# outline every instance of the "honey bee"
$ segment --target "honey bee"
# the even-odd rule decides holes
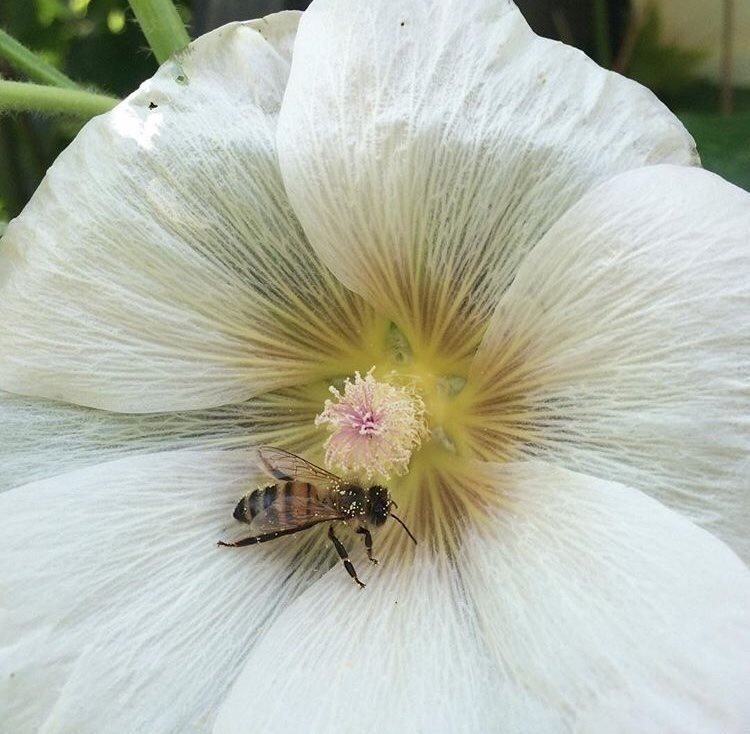
[[[386,487],[375,485],[366,488],[358,484],[346,481],[296,455],[278,448],[263,447],[258,450],[259,466],[278,482],[255,490],[243,496],[236,505],[233,515],[236,520],[248,524],[249,536],[235,542],[217,542],[220,547],[239,547],[261,543],[305,530],[324,522],[329,522],[328,535],[350,576],[363,589],[365,585],[358,577],[346,549],[334,532],[334,526],[337,522],[357,524],[356,533],[362,535],[369,560],[373,563],[379,562],[372,556],[372,536],[368,526],[382,526],[390,515],[401,525],[415,544],[416,540],[405,524],[391,511],[396,505]]]

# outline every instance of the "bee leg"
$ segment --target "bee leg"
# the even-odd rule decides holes
[[[359,580],[353,565],[349,559],[348,554],[344,546],[336,536],[333,529],[333,525],[329,526],[328,536],[333,543],[339,555],[343,562],[345,568],[351,577],[358,583],[361,588],[365,588],[366,585]]]
[[[229,543],[222,541],[218,541],[216,546],[227,547],[241,547],[264,542],[275,539],[278,535],[278,533],[270,533],[265,535],[250,537],[235,542]]]
[[[279,531],[275,531],[255,536],[248,537],[231,543],[220,541],[217,542],[217,546],[226,547],[242,547],[255,544],[267,542],[283,536],[292,534],[298,532],[306,527],[297,528],[291,528]]]
[[[379,561],[372,556],[372,546],[373,546],[371,533],[367,528],[363,527],[359,527],[356,531],[358,534],[362,534],[364,537],[364,544],[367,551],[368,557],[373,564],[377,564]]]

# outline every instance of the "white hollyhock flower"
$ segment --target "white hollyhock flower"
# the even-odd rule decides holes
[[[503,0],[316,0],[302,19],[291,13],[222,28],[200,39],[109,114],[91,121],[60,159],[0,244],[0,482],[0,719],[8,732],[200,732],[295,731],[713,732],[742,734],[750,728],[750,586],[748,524],[750,357],[750,195],[699,169],[689,135],[648,90],[597,67],[575,50],[533,36],[513,5]],[[283,446],[322,464],[327,442],[330,462],[383,474],[418,547],[390,520],[373,536],[380,566],[370,566],[355,533],[340,532],[368,589],[361,592],[339,566],[322,527],[252,548],[218,548],[215,542],[236,532],[231,509],[261,481],[254,446]]]

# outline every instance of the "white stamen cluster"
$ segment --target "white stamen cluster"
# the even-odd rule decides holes
[[[353,380],[346,378],[343,394],[334,387],[329,388],[335,399],[325,401],[323,412],[316,417],[315,425],[327,424],[332,432],[325,444],[327,465],[346,473],[354,473],[370,479],[375,475],[386,479],[393,474],[400,475],[405,474],[413,451],[418,448],[428,433],[425,417],[425,403],[413,388],[379,381],[373,378],[373,367],[364,378],[357,371]]]

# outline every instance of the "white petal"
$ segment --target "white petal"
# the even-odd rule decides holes
[[[90,122],[54,165],[23,214],[9,225],[0,247],[0,388],[108,409],[136,412],[189,409],[239,401],[274,387],[295,384],[317,375],[343,372],[338,360],[344,350],[366,336],[361,323],[369,311],[338,284],[309,248],[284,192],[275,149],[276,120],[286,84],[290,50],[299,13],[285,13],[252,23],[226,26],[199,39],[114,110]]]
[[[313,422],[323,399],[305,390],[290,390],[262,395],[240,404],[175,413],[130,414],[110,412],[0,392],[0,492],[37,480],[133,454],[153,453],[181,448],[245,448],[266,444],[283,446],[300,454],[313,456],[321,450],[320,432]]]
[[[588,195],[555,226],[525,262],[495,314],[474,367],[472,381],[481,402],[473,434],[482,457],[537,455],[581,472],[626,483],[655,496],[718,534],[746,559],[750,559],[750,303],[750,195],[703,170],[662,166],[626,173]]]
[[[750,729],[750,700],[746,694],[750,676],[750,572],[723,543],[648,497],[629,488],[535,463],[487,467],[486,481],[495,483],[504,501],[485,537],[470,533],[458,562],[485,635],[488,652],[498,661],[508,679],[523,684],[562,718],[568,731],[595,734],[742,734]]]
[[[407,4],[393,0],[316,0],[301,20],[288,87],[279,121],[279,154],[288,194],[316,251],[344,283],[394,319],[412,341],[440,347],[457,358],[475,348],[479,330],[525,254],[565,210],[598,181],[630,168],[658,162],[695,163],[694,143],[676,119],[647,89],[596,66],[577,50],[534,36],[513,3],[503,0],[419,0]]]
[[[241,674],[219,712],[213,734],[245,734],[251,724],[254,731],[363,733],[370,732],[499,732],[498,710],[503,707],[506,732],[565,732],[541,703],[531,700],[522,686],[505,680],[487,656],[475,612],[465,594],[459,574],[446,563],[422,553],[408,571],[400,570],[402,559],[380,557],[382,567],[371,567],[365,558],[357,560],[357,570],[369,585],[361,592],[340,567],[335,568],[279,616],[251,654]]]
[[[287,608],[255,647],[216,719],[215,734],[242,734],[250,724],[258,731],[355,732],[399,732],[403,731],[581,733],[742,734],[750,720],[750,706],[744,692],[750,675],[750,572],[725,545],[674,513],[636,491],[538,464],[517,466],[483,465],[473,478],[500,491],[505,502],[492,512],[483,530],[465,529],[462,548],[453,561],[434,557],[425,543],[414,558],[383,558],[376,569],[359,558],[356,567],[369,586],[360,592],[340,568],[335,568]]]
[[[21,734],[28,732],[122,733],[127,732],[181,733],[209,731],[217,708],[248,650],[277,610],[309,583],[321,555],[303,549],[316,538],[296,536],[253,548],[216,548],[216,542],[235,524],[231,510],[257,474],[249,452],[181,451],[125,459],[33,484],[0,495],[0,706],[3,731]]]

